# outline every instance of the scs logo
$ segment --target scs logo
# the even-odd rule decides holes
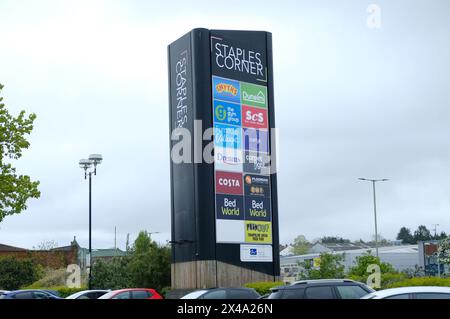
[[[268,127],[267,122],[267,111],[259,108],[250,107],[245,105],[242,106],[243,114],[243,126],[253,128],[266,128]]]

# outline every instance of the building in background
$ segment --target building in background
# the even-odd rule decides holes
[[[397,271],[414,270],[418,266],[420,266],[418,245],[404,245],[402,246],[397,246],[379,247],[379,256],[381,261],[391,264]],[[300,269],[299,263],[306,261],[314,262],[316,260],[320,257],[320,252],[318,252],[295,256],[280,256],[280,273],[283,281],[287,282],[291,282],[295,281],[299,273]],[[374,248],[363,248],[361,249],[354,249],[335,251],[322,251],[334,254],[343,254],[344,256],[343,264],[345,267],[346,272],[357,263],[355,258],[370,252],[374,254]]]
[[[436,240],[432,240],[428,241],[418,241],[419,261],[419,265],[424,269],[425,275],[430,276],[440,276],[441,274],[448,273],[450,269],[449,265],[439,264],[438,266],[438,261],[437,254],[439,246],[440,241]]]

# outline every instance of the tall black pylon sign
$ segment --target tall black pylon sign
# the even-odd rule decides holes
[[[172,285],[173,289],[238,286],[248,282],[275,280],[279,273],[279,254],[277,188],[275,165],[274,112],[271,33],[266,32],[195,29],[168,46],[169,66],[170,112],[172,253]]]

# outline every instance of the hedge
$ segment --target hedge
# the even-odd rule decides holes
[[[416,277],[408,279],[407,279],[390,284],[387,288],[407,287],[408,286],[445,286],[450,287],[450,278],[428,277]]]
[[[268,293],[270,293],[270,288],[281,286],[282,286],[286,285],[282,282],[281,281],[277,282],[258,282],[248,283],[244,285],[245,287],[250,288],[254,288],[260,295],[264,295]]]

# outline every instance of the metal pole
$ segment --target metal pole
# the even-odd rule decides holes
[[[89,257],[90,264],[89,271],[89,279],[88,285],[90,291],[92,288],[92,267],[93,263],[92,256],[92,226],[91,228],[92,220],[92,174],[93,173],[89,172]]]
[[[375,182],[377,181],[373,180],[372,179],[373,187],[373,191],[374,207],[374,211],[375,229],[375,240],[376,252],[376,256],[379,257],[378,246],[378,239],[377,222],[376,205],[376,199]]]

